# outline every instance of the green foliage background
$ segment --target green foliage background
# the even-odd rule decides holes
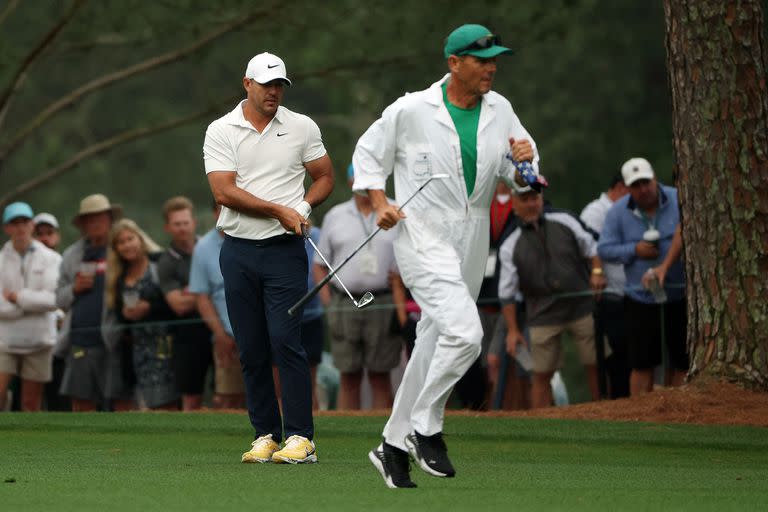
[[[63,220],[65,243],[78,236],[69,222],[82,196],[99,191],[125,206],[126,213],[164,243],[160,206],[167,197],[183,193],[198,203],[203,229],[212,225],[208,210],[210,197],[200,156],[204,132],[208,123],[231,109],[242,92],[241,77],[249,57],[266,49],[285,58],[290,76],[314,75],[298,80],[286,95],[285,106],[312,116],[320,126],[339,179],[332,199],[316,211],[316,222],[333,205],[349,197],[344,176],[356,139],[389,103],[405,92],[425,88],[446,72],[441,43],[453,28],[468,21],[486,24],[517,52],[512,58],[501,58],[494,88],[508,98],[540,147],[542,170],[552,185],[548,196],[556,205],[578,211],[601,190],[627,157],[647,156],[664,182],[672,181],[671,112],[665,66],[663,10],[660,2],[633,0],[549,0],[545,2],[373,0],[351,0],[274,2],[169,0],[165,1],[116,0],[86,3],[29,72],[14,96],[0,135],[0,147],[42,108],[87,81],[187,44],[216,27],[236,20],[257,9],[265,12],[253,22],[218,39],[187,58],[92,93],[46,122],[22,147],[0,163],[0,191],[6,191],[56,165],[87,146],[126,130],[161,123],[209,108],[216,112],[176,129],[121,146],[83,162],[67,174],[22,197],[38,211],[50,211]],[[20,2],[0,26],[0,89],[5,87],[23,57],[71,4],[67,1]]]

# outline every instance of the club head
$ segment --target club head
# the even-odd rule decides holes
[[[366,307],[368,305],[372,302],[373,302],[374,298],[373,294],[369,291],[367,291],[356,304],[359,309],[362,308]]]

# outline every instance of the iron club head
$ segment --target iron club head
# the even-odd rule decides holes
[[[372,301],[373,303],[374,298],[373,294],[369,291],[368,291],[361,297],[359,301],[355,302],[355,303],[358,309],[363,308],[370,304]]]

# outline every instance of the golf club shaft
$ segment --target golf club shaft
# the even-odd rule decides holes
[[[296,311],[302,307],[318,293],[320,289],[328,283],[342,267],[352,259],[375,235],[383,229],[379,226],[359,244],[359,246],[351,253],[334,269],[329,266],[329,273],[300,299],[297,303],[288,310],[288,314],[293,316]],[[431,177],[415,191],[397,210],[400,211],[436,177]]]
[[[307,239],[325,264],[329,271],[333,273],[337,281],[341,286],[355,305],[357,306],[357,302],[349,291],[333,268],[323,255],[310,237],[307,237]]]

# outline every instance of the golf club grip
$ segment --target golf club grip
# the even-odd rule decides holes
[[[317,294],[321,288],[327,284],[333,277],[335,273],[329,272],[321,281],[310,290],[295,304],[288,310],[288,315],[293,316],[296,311],[301,308]]]

